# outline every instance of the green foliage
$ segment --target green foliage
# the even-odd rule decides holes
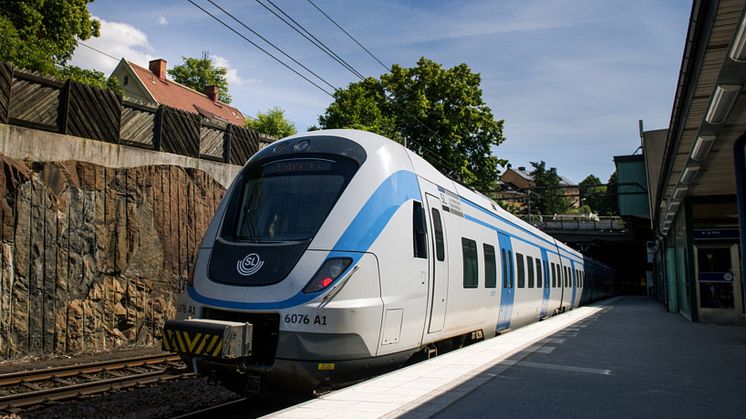
[[[185,63],[175,66],[167,71],[174,81],[200,92],[204,92],[206,87],[212,85],[218,86],[219,90],[219,100],[227,104],[231,102],[232,98],[228,93],[227,70],[225,67],[215,67],[207,52],[203,52],[202,58],[182,57]]]
[[[103,89],[108,89],[114,91],[115,93],[122,94],[123,90],[119,84],[115,76],[113,76],[107,79],[102,72],[94,70],[84,69],[74,66],[68,66],[59,71],[58,76],[65,79],[70,79],[77,82]]]
[[[319,118],[319,125],[323,128],[353,128],[374,132],[406,144],[411,149],[426,159],[439,170],[455,179],[484,193],[494,190],[498,174],[498,165],[505,165],[506,161],[492,155],[492,147],[498,145],[504,141],[502,120],[495,120],[490,109],[483,100],[480,75],[473,73],[465,63],[445,70],[440,64],[423,57],[418,62],[416,67],[408,68],[394,65],[390,73],[383,74],[379,79],[371,78],[351,84],[346,88],[335,92],[334,101]]]
[[[514,203],[507,201],[499,201],[498,204],[500,207],[512,214],[517,216],[519,215],[523,212],[522,208],[518,205]]]
[[[54,76],[59,76],[58,67],[63,66],[71,57],[80,40],[85,40],[99,35],[100,22],[91,18],[87,8],[88,0],[0,0],[0,60],[12,62],[16,66]]]
[[[561,179],[554,167],[547,169],[544,161],[539,162],[530,162],[534,170],[530,173],[534,181],[534,193],[532,193],[532,201],[531,212],[541,214],[563,214],[569,209],[570,205],[569,201],[564,195],[564,190],[560,187]]]
[[[607,187],[601,182],[599,178],[591,174],[579,183],[579,188],[580,196],[585,205],[589,206],[595,212],[600,213],[604,208],[606,204],[606,197]]]
[[[619,215],[619,208],[617,190],[618,192],[617,183],[618,183],[616,170],[610,177],[607,183],[607,193],[605,197],[604,204],[603,208],[598,212],[602,215]]]
[[[568,214],[571,214],[588,215],[592,214],[595,211],[587,204],[575,209],[574,207],[569,209],[564,213]]]
[[[277,138],[281,138],[293,135],[297,132],[295,125],[284,117],[284,110],[278,107],[274,107],[265,113],[257,113],[257,120],[246,119],[245,124],[246,128],[251,128],[266,135]]]

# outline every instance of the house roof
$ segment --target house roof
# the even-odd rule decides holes
[[[239,110],[227,104],[217,101],[213,101],[206,95],[171,80],[162,80],[148,69],[127,61],[129,65],[145,87],[159,104],[208,117],[220,119],[238,125],[243,126],[245,118]]]
[[[520,170],[520,168],[512,168],[512,167],[507,169],[511,170],[527,181],[533,182],[533,176],[529,172],[524,170]],[[576,186],[576,184],[564,177],[560,176],[560,186]]]

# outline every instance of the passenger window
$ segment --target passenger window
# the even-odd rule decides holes
[[[565,267],[565,287],[570,287],[570,269],[569,267]]]
[[[543,273],[542,266],[542,262],[538,257],[535,261],[536,265],[536,287],[538,288],[542,288],[542,279]]]
[[[436,257],[438,261],[444,261],[445,257],[444,241],[442,223],[439,211],[433,207],[432,211],[432,217],[434,229],[435,242],[436,252]]]
[[[534,288],[534,267],[533,263],[534,261],[532,257],[531,256],[527,256],[528,278],[528,288]]]
[[[508,266],[506,260],[506,253],[504,249],[501,249],[501,258],[502,264],[501,266],[502,270],[503,288],[508,288]]]
[[[475,241],[466,238],[462,238],[463,268],[463,288],[476,288],[478,285],[478,273],[477,246]]]
[[[514,288],[514,267],[512,251],[508,251],[508,260],[510,267],[508,282],[509,288]]]
[[[517,270],[518,282],[518,288],[525,288],[525,275],[524,258],[522,254],[516,253]]]
[[[413,245],[414,249],[414,257],[427,259],[427,233],[425,217],[426,214],[421,202],[415,201],[413,203],[413,233],[414,241]]]
[[[558,264],[554,263],[552,265],[552,287],[557,288],[557,265]]]
[[[495,248],[488,244],[484,244],[483,247],[485,267],[485,288],[496,288],[496,271]]]

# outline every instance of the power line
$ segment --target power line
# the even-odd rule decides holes
[[[261,39],[268,44],[275,48],[279,52],[292,61],[313,75],[328,86],[336,91],[338,88],[330,83],[326,80],[314,72],[278,47],[267,39],[245,24],[245,23],[238,19],[232,14],[223,8],[218,4],[212,0],[208,0],[209,4],[210,3],[227,15],[239,24]]]
[[[322,14],[351,39],[366,52],[376,61],[387,71],[391,71],[390,67],[385,64],[347,31],[343,28],[332,18],[311,0],[306,0]]]
[[[323,92],[332,97],[333,97],[333,94],[327,91],[316,83],[293,68],[248,38],[220,19],[196,3],[192,0],[186,0],[190,3],[218,22],[237,35],[279,63]]]
[[[255,0],[259,4],[314,45],[344,67],[359,79],[363,80],[366,78],[351,65],[339,56],[327,46],[286,13],[278,6],[270,0],[266,0],[269,3],[287,18],[287,19],[284,18],[271,8],[263,3],[259,0]],[[293,22],[292,23],[287,20],[288,19]]]
[[[86,44],[81,41],[78,41],[78,44],[83,46],[92,50],[108,57],[116,61],[120,61],[120,58],[114,57],[115,56],[109,54],[94,47]]]

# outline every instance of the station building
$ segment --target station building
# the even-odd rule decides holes
[[[746,170],[744,166],[746,135],[746,0],[698,1],[694,0],[669,127],[663,130],[643,132],[642,139],[650,203],[649,207],[654,240],[650,247],[654,260],[655,293],[671,312],[678,312],[692,321],[723,323],[743,323],[746,319],[744,315],[744,269],[746,233]]]

